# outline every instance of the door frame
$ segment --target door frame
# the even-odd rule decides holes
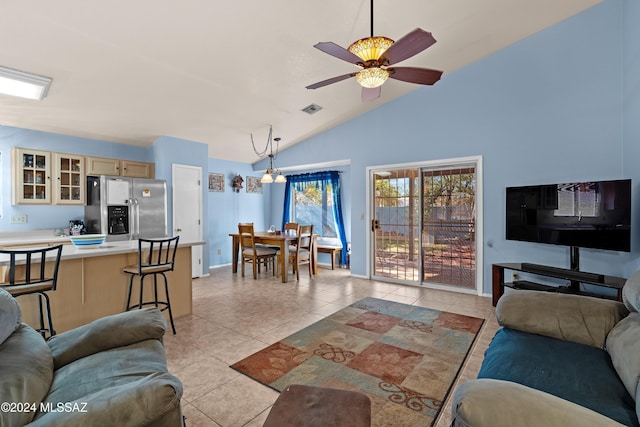
[[[431,288],[450,290],[462,293],[471,293],[483,296],[483,273],[484,269],[483,256],[483,179],[482,155],[463,157],[417,162],[370,166],[366,167],[366,189],[365,193],[366,213],[366,237],[365,241],[366,249],[366,277],[373,280],[373,265],[375,258],[372,249],[372,240],[371,223],[375,209],[372,196],[374,178],[374,172],[385,171],[393,169],[450,168],[454,168],[462,164],[474,164],[476,176],[476,220],[475,229],[476,237],[475,244],[476,268],[475,275],[476,287],[475,291],[435,284],[423,284],[422,279],[418,285]],[[416,286],[416,282],[389,280],[398,283],[404,283]],[[382,280],[376,276],[376,280]]]
[[[176,228],[176,212],[175,193],[177,189],[176,180],[176,168],[187,169],[192,169],[198,171],[200,190],[198,193],[198,205],[199,210],[198,215],[200,219],[200,228],[199,226],[197,241],[203,241],[203,228],[204,224],[203,217],[203,196],[202,192],[203,184],[202,167],[182,164],[172,163],[172,233],[170,234],[174,235]],[[203,268],[204,265],[202,245],[191,245],[192,263],[192,277],[202,277],[204,274]],[[199,271],[196,271],[194,267],[196,258],[198,259]]]

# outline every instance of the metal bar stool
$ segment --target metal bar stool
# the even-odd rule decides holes
[[[0,250],[0,254],[9,254],[10,265],[0,286],[16,298],[20,296],[34,294],[38,296],[39,320],[40,326],[37,330],[44,338],[50,337],[56,334],[52,320],[49,297],[46,292],[56,290],[61,253],[63,245],[33,249],[5,250]],[[46,269],[46,262],[52,262],[52,268]],[[47,327],[45,327],[45,311],[47,320]],[[24,272],[20,271],[24,267]]]
[[[160,311],[168,311],[173,334],[175,335],[176,331],[172,314],[168,286],[168,281],[165,273],[174,270],[174,265],[179,236],[170,238],[158,239],[138,239],[138,264],[123,268],[124,273],[130,274],[128,293],[127,298],[126,311],[136,308],[142,308],[148,305],[153,305],[160,308]],[[148,275],[153,275],[153,290],[154,300],[143,301],[144,287],[144,280]],[[136,276],[140,278],[140,286],[138,303],[131,304],[133,281]],[[158,297],[157,275],[161,275],[164,279],[164,284],[166,300],[161,302]]]

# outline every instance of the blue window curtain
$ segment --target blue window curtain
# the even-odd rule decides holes
[[[346,265],[347,243],[341,206],[341,193],[340,176],[338,171],[325,171],[312,173],[293,175],[287,175],[287,183],[285,189],[282,229],[284,229],[284,224],[291,221],[292,204],[296,201],[292,199],[294,191],[303,192],[308,186],[314,186],[324,191],[329,184],[331,185],[333,216],[335,223],[336,232],[342,244],[342,252],[341,257],[343,265]]]

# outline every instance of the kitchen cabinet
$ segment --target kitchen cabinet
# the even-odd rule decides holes
[[[155,172],[154,163],[98,157],[86,157],[81,155],[51,152],[14,147],[11,151],[12,185],[12,204],[46,204],[69,205],[84,205],[86,200],[86,177],[103,175],[132,177],[137,178],[155,178]]]
[[[153,163],[142,162],[109,158],[95,157],[86,157],[87,170],[86,174],[92,176],[106,175],[115,176],[123,176],[141,178],[154,178],[155,174],[154,165]]]
[[[79,205],[84,205],[85,201],[85,184],[86,182],[84,168],[84,156],[69,154],[57,153],[53,153],[53,163],[54,171],[53,190],[54,204]]]
[[[13,180],[12,197],[12,204],[51,204],[51,152],[18,148],[13,148],[11,152],[11,160]]]
[[[109,158],[95,157],[86,157],[86,166],[87,170],[85,174],[93,176],[104,175],[109,175],[116,176],[120,175],[120,160],[116,159]]]
[[[121,173],[122,176],[138,178],[154,178],[155,176],[154,163],[141,162],[126,160],[121,161],[122,166]]]

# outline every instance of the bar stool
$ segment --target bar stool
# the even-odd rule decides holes
[[[0,250],[0,254],[5,254],[9,255],[10,264],[8,270],[5,268],[3,282],[0,286],[7,291],[15,298],[21,296],[34,294],[38,296],[39,318],[40,328],[36,329],[44,338],[56,335],[52,320],[49,297],[46,292],[56,290],[61,253],[63,245],[32,249]],[[17,266],[24,267],[24,272],[16,273]],[[52,262],[52,268],[47,271],[46,261]],[[45,311],[48,324],[45,328]]]
[[[142,238],[138,239],[138,264],[123,268],[124,273],[130,274],[126,308],[126,311],[136,308],[142,308],[149,305],[160,307],[160,311],[168,311],[173,334],[175,335],[176,331],[172,314],[168,286],[168,281],[165,273],[174,270],[174,265],[179,236],[161,239],[146,239]],[[144,287],[144,280],[148,275],[153,275],[153,300],[143,301]],[[135,277],[140,277],[139,302],[132,304],[131,302],[133,282]],[[162,301],[158,299],[158,291],[157,276],[160,275],[164,278],[164,283],[166,300]]]

